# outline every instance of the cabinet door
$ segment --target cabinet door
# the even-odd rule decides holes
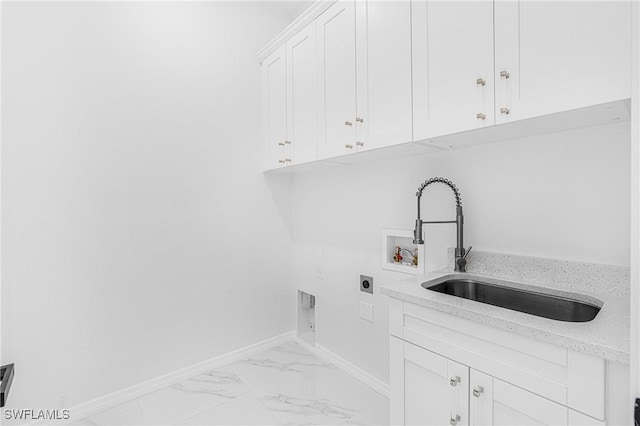
[[[501,122],[547,114],[630,97],[631,6],[629,1],[562,1],[544,2],[523,0],[525,1],[495,1],[496,121]]]
[[[411,38],[411,5],[409,0],[381,1],[356,1],[357,83],[357,115],[356,119],[358,150],[376,148],[393,144],[408,142],[412,141],[412,125]]]
[[[400,340],[391,336],[392,341],[391,374],[390,380],[392,405],[391,410],[391,424],[420,425],[440,425],[447,424],[468,425],[468,389],[469,383],[468,367],[454,362],[436,354]],[[404,406],[393,405],[397,400],[404,401]]]
[[[288,128],[287,135],[290,142],[290,157],[294,164],[310,161],[317,159],[317,93],[316,36],[315,21],[302,30],[286,43],[287,71],[287,124]]]
[[[435,1],[413,0],[412,5],[413,96],[413,118],[414,140],[418,140],[482,127],[494,123],[494,99],[493,14],[493,2],[488,0],[468,1]]]
[[[568,408],[514,386],[493,378],[493,425],[500,425],[509,426],[516,425],[568,425]]]
[[[480,372],[476,370],[470,369],[470,425],[475,426],[489,426],[493,425],[493,377],[484,373]]]
[[[265,92],[265,120],[268,150],[268,163],[267,168],[273,168],[284,164],[286,154],[285,147],[287,139],[286,108],[287,99],[286,92],[286,73],[285,46],[281,46],[263,62],[263,76]]]
[[[317,18],[318,66],[319,131],[318,152],[320,158],[326,158],[349,153],[355,151],[356,128],[355,124],[356,108],[355,18],[355,0],[339,0]]]

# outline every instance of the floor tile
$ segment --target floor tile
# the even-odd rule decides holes
[[[388,399],[331,364],[322,360],[295,342],[288,342],[243,360],[200,375],[82,420],[73,420],[76,425],[245,425],[379,425],[388,424],[389,414]]]
[[[194,416],[219,405],[229,400],[248,392],[248,388],[240,380],[237,376],[231,373],[218,371],[212,371],[207,373],[199,375],[170,387],[145,396],[138,399],[144,418],[149,425],[156,425],[175,424],[181,421]]]
[[[140,407],[137,401],[134,400],[117,406],[94,415],[84,419],[74,421],[72,424],[77,425],[144,425],[145,423]]]
[[[310,399],[281,394],[263,396],[261,400],[265,405],[283,424],[308,425],[336,425],[344,423],[354,417],[358,413],[356,409],[339,404],[329,399]]]
[[[197,415],[180,423],[184,425],[280,425],[278,421],[264,406],[257,397],[248,393],[224,403],[214,408]]]
[[[224,370],[237,374],[241,379],[283,423],[302,424],[341,424],[349,422],[355,424],[388,424],[388,399],[330,364],[320,359],[293,341],[279,347],[271,349],[242,361],[223,367]]]

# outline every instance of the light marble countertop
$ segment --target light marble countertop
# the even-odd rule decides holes
[[[394,298],[472,320],[476,322],[548,342],[577,351],[587,353],[612,361],[628,364],[630,356],[630,327],[629,268],[624,267],[483,252],[471,252],[468,257],[468,273],[454,273],[451,253],[448,268],[381,286],[381,293]],[[553,320],[428,290],[420,285],[426,282],[436,283],[445,278],[473,278],[483,282],[501,284],[500,280],[509,282],[509,286],[562,296],[569,296],[577,300],[603,306],[596,317],[590,322],[578,323]]]

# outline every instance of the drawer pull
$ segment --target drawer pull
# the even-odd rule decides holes
[[[455,376],[450,378],[450,385],[454,387],[458,385],[461,381],[461,379],[459,376]]]
[[[461,419],[459,415],[456,414],[455,417],[451,417],[450,420],[450,425],[452,426],[456,426]]]

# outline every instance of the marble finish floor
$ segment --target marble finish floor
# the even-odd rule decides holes
[[[331,364],[323,361],[293,341],[281,345],[235,363],[196,376],[182,382],[73,423],[75,425],[379,425],[388,424],[389,403],[387,398],[381,395]]]

